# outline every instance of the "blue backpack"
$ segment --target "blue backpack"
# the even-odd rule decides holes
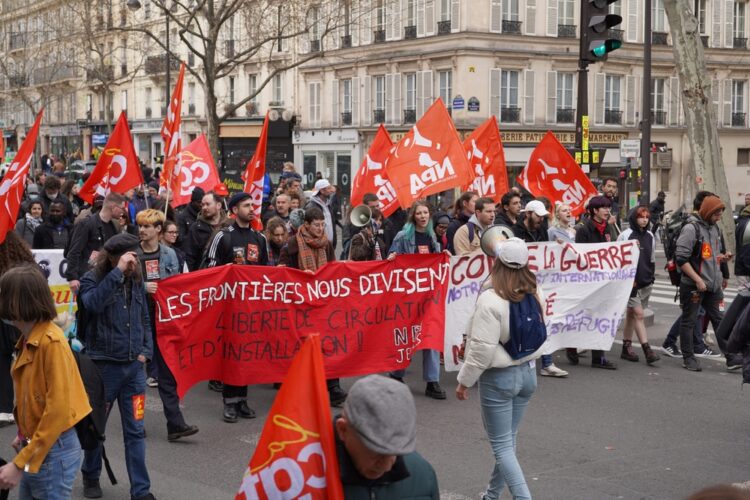
[[[510,339],[503,346],[513,360],[517,360],[530,355],[538,349],[545,341],[547,337],[547,332],[540,304],[533,294],[526,294],[520,302],[509,302],[509,323]]]

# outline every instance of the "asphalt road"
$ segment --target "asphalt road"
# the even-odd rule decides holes
[[[644,362],[630,363],[619,359],[620,345],[614,344],[610,357],[620,365],[618,371],[594,370],[585,364],[591,358],[583,358],[580,366],[570,367],[560,352],[556,357],[557,365],[571,372],[567,379],[539,378],[539,387],[530,404],[518,436],[518,455],[535,499],[681,499],[704,486],[719,483],[746,483],[750,481],[750,391],[742,389],[740,374],[725,372],[723,360],[702,360],[703,373],[690,373],[682,368],[680,360],[663,357],[656,367],[648,367]],[[159,499],[233,499],[276,392],[269,385],[250,388],[250,403],[258,412],[259,418],[230,425],[221,421],[221,395],[208,391],[205,382],[192,389],[183,402],[187,420],[201,427],[197,436],[169,444],[157,389],[148,389],[146,415],[148,465],[155,496]],[[447,402],[426,399],[418,360],[406,378],[415,395],[419,419],[418,450],[435,466],[443,499],[480,498],[494,462],[481,422],[477,392],[472,390],[469,402],[459,402],[454,398],[455,373],[442,374],[442,382],[449,394]],[[128,485],[118,413],[114,410],[107,433],[107,451],[120,484],[112,487],[103,476],[104,499],[129,499]],[[678,310],[670,301],[673,291],[659,285],[654,305],[655,323],[649,330],[653,346],[659,346]],[[10,456],[14,428],[0,429],[0,455]],[[83,498],[79,479],[74,490],[74,498]],[[354,380],[344,379],[345,389]]]

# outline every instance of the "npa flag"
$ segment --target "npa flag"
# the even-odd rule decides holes
[[[438,99],[398,144],[391,149],[391,153],[385,164],[386,173],[396,191],[400,205],[405,208],[410,207],[415,200],[452,188],[464,186],[474,181],[475,175],[468,161],[462,144],[450,116],[441,99]]]
[[[172,196],[174,197],[169,201],[174,208],[189,202],[194,188],[201,187],[206,193],[212,190],[221,183],[205,134],[202,134],[180,152],[180,162],[175,171],[175,179]]]
[[[182,62],[180,69],[179,75],[173,91],[171,95],[170,101],[161,131],[161,135],[164,143],[164,160],[163,169],[160,180],[160,187],[168,187],[175,193],[179,187],[176,177],[175,169],[180,167],[180,153],[182,148],[181,133],[181,114],[182,94],[185,66]]]
[[[0,188],[0,244],[4,242],[8,232],[14,229],[24,190],[37,139],[39,128],[43,113],[43,108],[38,114],[34,123],[4,176]]]
[[[4,163],[5,156],[6,150],[6,146],[4,138],[4,132],[2,128],[0,128],[0,164]]]
[[[386,128],[381,124],[365,158],[356,174],[352,183],[351,205],[355,207],[362,204],[364,195],[370,193],[377,195],[379,202],[379,207],[384,217],[390,216],[399,206],[395,191],[383,167],[393,145]]]
[[[569,205],[573,215],[578,216],[585,210],[585,203],[591,197],[597,195],[597,190],[574,159],[557,139],[552,132],[548,131],[545,136],[532,153],[527,164],[516,180],[535,196],[546,196],[552,203],[559,202]]]
[[[244,183],[244,191],[251,194],[255,217],[252,223],[252,227],[257,230],[262,230],[261,214],[264,184],[266,151],[267,149],[268,113],[267,113],[264,121],[262,130],[254,153],[247,165],[245,171],[242,176]]]
[[[476,176],[472,183],[463,186],[464,191],[474,190],[481,197],[488,197],[499,203],[503,194],[509,191],[509,185],[503,147],[496,118],[494,114],[479,127],[473,131],[471,135],[465,139],[464,144],[468,159]]]
[[[235,500],[297,498],[338,500],[344,498],[340,477],[334,437],[333,421],[330,409],[319,335],[309,335],[294,358],[270,411],[255,451],[250,461]]]
[[[144,183],[140,165],[133,144],[125,112],[122,112],[113,131],[90,176],[79,192],[79,197],[92,205],[96,195],[105,196],[110,192],[123,193]]]

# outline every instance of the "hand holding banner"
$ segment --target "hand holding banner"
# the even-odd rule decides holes
[[[464,186],[472,182],[475,175],[466,157],[466,153],[449,114],[441,99],[438,99],[404,137],[391,149],[391,153],[385,163],[385,169],[398,197],[400,205],[405,208],[409,207],[418,199],[456,187]]]
[[[247,469],[235,500],[287,498],[344,499],[336,450],[332,417],[330,409],[319,335],[310,335],[294,358],[271,408],[262,433]],[[282,484],[277,483],[277,478],[283,478]]]
[[[112,133],[90,177],[81,188],[79,194],[80,198],[92,205],[95,195],[105,196],[110,192],[124,193],[144,183],[141,168],[133,144],[125,112],[122,112]]]
[[[380,209],[384,217],[388,217],[398,209],[399,205],[395,190],[390,182],[383,166],[390,153],[393,144],[385,127],[381,124],[367,154],[355,176],[352,183],[351,206],[355,207],[363,203],[363,196],[368,193],[377,194]]]
[[[572,214],[578,217],[585,209],[585,204],[588,199],[597,194],[597,190],[583,171],[573,158],[549,130],[545,136],[532,153],[524,169],[516,180],[535,196],[546,196],[552,203],[559,202],[570,205]]]

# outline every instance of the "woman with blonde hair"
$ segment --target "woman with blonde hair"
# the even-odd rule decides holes
[[[535,360],[540,357],[545,338],[543,300],[534,275],[528,268],[529,253],[525,242],[517,237],[502,241],[490,275],[479,295],[470,324],[464,363],[459,373],[456,395],[459,400],[468,400],[468,388],[479,382],[479,395],[483,421],[496,461],[486,492],[481,496],[485,500],[494,500],[500,497],[507,482],[513,499],[531,499],[529,489],[515,453],[517,432],[527,406],[537,386]],[[529,311],[522,321],[513,321],[518,311],[525,311]],[[521,331],[517,328],[511,332],[512,324],[530,325]],[[520,336],[522,343],[514,342]]]
[[[574,219],[571,212],[571,207],[566,204],[557,202],[555,206],[554,219],[552,225],[548,230],[548,235],[549,241],[555,241],[559,243],[570,242],[574,242],[575,236],[575,230],[572,223]]]

